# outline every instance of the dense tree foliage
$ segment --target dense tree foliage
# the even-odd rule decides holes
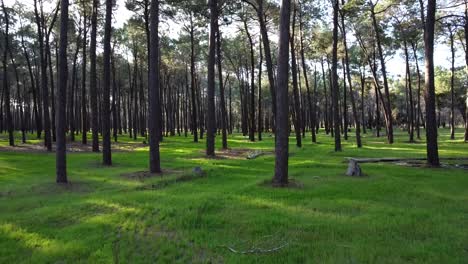
[[[88,144],[87,134],[92,133],[92,151],[100,151],[99,138],[102,134],[103,164],[112,165],[111,136],[116,142],[121,136],[147,137],[150,145],[150,172],[160,172],[159,143],[169,136],[192,136],[194,143],[206,137],[206,155],[215,156],[215,136],[222,135],[222,148],[228,148],[229,134],[241,133],[251,141],[270,135],[276,138],[276,165],[274,183],[282,186],[287,184],[288,137],[293,131],[297,147],[302,147],[307,133],[311,133],[311,142],[316,143],[316,133],[324,133],[335,138],[335,151],[343,151],[341,144],[353,132],[357,147],[362,147],[362,134],[372,133],[378,137],[386,135],[388,144],[394,143],[393,130],[400,129],[407,131],[409,142],[417,142],[421,137],[421,129],[426,131],[428,163],[438,167],[437,128],[447,126],[451,127],[451,138],[455,139],[455,127],[465,127],[464,141],[468,141],[467,54],[468,3],[464,1],[437,1],[303,0],[282,1],[264,0],[209,1],[189,0],[67,1],[34,0],[33,5],[1,0],[0,50],[2,58],[0,117],[0,132],[8,132],[10,145],[15,146],[14,131],[21,131],[21,141],[26,143],[28,130],[43,140],[47,150],[52,151],[55,143],[57,154],[57,182],[66,182],[66,140],[74,141],[76,134],[82,134],[81,143]],[[134,14],[118,28],[115,20],[121,20],[118,10],[125,7]],[[446,47],[447,62],[441,67],[439,48]]]

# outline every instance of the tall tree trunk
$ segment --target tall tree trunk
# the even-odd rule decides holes
[[[255,121],[255,72],[254,49],[254,45],[253,40],[248,28],[247,22],[247,18],[245,17],[244,16],[243,21],[244,29],[248,38],[250,51],[250,114],[249,119],[250,123],[249,128],[249,140],[253,142],[254,140],[255,142],[255,132],[256,128]],[[243,15],[246,16],[246,14]]]
[[[82,80],[81,95],[81,122],[82,140],[82,144],[87,144],[87,138],[88,124],[87,117],[86,88],[87,66],[87,38],[88,26],[87,22],[88,18],[86,12],[86,8],[83,8],[83,40],[82,47],[83,45],[82,60],[82,77],[81,82]]]
[[[361,125],[358,113],[353,87],[351,76],[351,73],[349,65],[349,58],[347,42],[346,33],[346,28],[344,15],[345,14],[341,13],[341,19],[343,38],[343,43],[345,54],[345,68],[349,89],[349,95],[351,102],[353,118],[356,126],[355,130],[356,142],[358,148],[362,148],[361,133]],[[344,5],[344,0],[342,0],[342,4]],[[344,79],[345,84],[347,79]],[[347,128],[346,126],[345,130],[346,132]],[[362,89],[362,93],[364,92]],[[346,107],[346,100],[345,105]]]
[[[451,93],[450,108],[450,126],[451,130],[450,135],[450,139],[454,140],[455,138],[455,94],[454,90],[455,74],[455,57],[454,38],[454,34],[453,30],[449,24],[450,43],[451,55],[451,88],[450,95]]]
[[[81,32],[82,31],[81,26],[78,31],[80,31],[79,32],[76,39],[76,49],[73,58],[72,75],[72,79],[71,90],[69,94],[69,98],[68,103],[69,101],[68,114],[68,122],[70,134],[70,139],[73,143],[75,140],[75,109],[74,105],[75,101],[75,93],[77,85],[76,83],[77,61],[78,56],[80,48],[80,44]]]
[[[198,142],[198,130],[197,121],[198,123],[197,114],[197,99],[196,92],[195,65],[195,43],[193,15],[190,12],[190,36],[191,50],[190,63],[191,85],[191,101],[192,109],[191,114],[192,120],[191,125],[192,123],[192,131],[194,139],[193,140],[194,142]]]
[[[301,120],[301,115],[299,93],[298,87],[297,68],[297,63],[295,51],[295,40],[294,42],[295,37],[296,11],[296,5],[293,1],[293,7],[292,30],[290,36],[290,41],[291,63],[291,71],[293,83],[293,87],[294,109],[293,113],[295,113],[293,116],[294,120],[294,124],[296,139],[296,147],[302,147],[301,128],[302,121]]]
[[[258,120],[257,118],[258,124],[257,123],[258,132],[258,141],[262,141],[263,120],[262,105],[262,76],[263,56],[263,50],[261,45],[259,45],[259,59],[258,72],[259,70],[258,77]],[[261,43],[261,36],[258,38],[260,38],[259,43]]]
[[[315,128],[316,124],[315,115],[315,106],[313,102],[312,103],[312,99],[308,77],[308,71],[305,59],[304,43],[303,34],[303,11],[301,7],[299,15],[300,47],[300,52],[303,72],[304,80],[306,88],[307,94],[307,100],[310,119],[310,126],[312,137],[312,142],[316,144],[316,132]],[[314,69],[314,82],[316,82],[317,73]],[[315,100],[315,96],[314,94],[314,98]]]
[[[49,93],[47,83],[47,68],[46,57],[44,53],[44,46],[43,25],[38,9],[37,4],[37,0],[34,0],[34,9],[38,33],[39,50],[40,58],[40,66],[41,70],[40,72],[41,80],[42,100],[44,127],[44,144],[48,151],[52,151],[52,142],[50,126],[51,122],[50,123],[49,102]]]
[[[466,0],[463,2],[465,3],[464,22],[464,29],[465,35],[464,33],[465,40],[465,44],[467,48],[465,50],[465,54],[466,72],[468,73],[468,24],[468,1]],[[465,116],[466,116],[465,121],[465,126],[464,141],[468,143],[468,89],[466,92],[466,97]]]
[[[149,138],[150,150],[149,165],[151,173],[161,173],[159,144],[160,128],[160,100],[159,96],[160,82],[159,59],[159,39],[158,35],[159,29],[159,0],[151,0],[150,17],[150,53],[149,76],[149,89],[148,94],[149,98],[148,109],[149,117],[148,115]]]
[[[34,117],[36,125],[36,134],[38,139],[42,138],[41,137],[42,131],[42,122],[41,115],[39,112],[38,100],[37,95],[37,91],[36,80],[34,76],[33,70],[31,65],[31,61],[25,44],[23,31],[21,29],[21,44],[25,59],[26,59],[31,86],[32,95],[33,99],[33,109]]]
[[[366,86],[365,81],[366,77],[365,76],[365,65],[363,65],[363,70],[361,71],[360,69],[360,75],[361,93],[361,105],[360,103],[361,109],[361,119],[363,131],[364,134],[366,134],[366,123],[367,125],[365,118],[365,101],[364,103],[365,89]],[[360,68],[361,70],[361,67]]]
[[[208,71],[207,107],[206,120],[207,125],[206,146],[206,156],[215,156],[215,133],[216,125],[214,94],[215,96],[215,69],[216,57],[215,59],[216,51],[216,28],[218,16],[218,4],[217,0],[209,0],[210,18],[210,25],[209,48]]]
[[[113,0],[106,0],[106,9],[104,33],[104,42],[103,65],[103,70],[104,74],[103,79],[103,91],[102,95],[103,99],[102,112],[102,120],[101,118],[103,133],[103,164],[108,166],[112,165],[111,148],[110,121],[110,61],[111,45],[112,23],[112,10]]]
[[[217,33],[216,35],[217,39],[216,43],[217,53],[217,61],[218,79],[220,91],[221,116],[222,142],[222,146],[223,150],[228,148],[227,139],[227,118],[225,98],[225,85],[223,85],[222,66],[222,58],[221,47],[222,49],[221,34],[219,28],[219,24],[217,20],[216,23],[216,29]],[[229,78],[229,76],[226,77]]]
[[[327,85],[326,76],[324,68],[324,63],[323,58],[321,58],[321,62],[322,78],[324,93],[324,99],[325,103],[324,110],[324,116],[323,114],[324,120],[324,125],[326,134],[328,135],[330,131],[329,116],[329,106],[328,102]]]
[[[409,140],[410,142],[414,142],[414,104],[413,100],[412,83],[411,73],[409,61],[409,54],[408,50],[407,43],[408,42],[404,41],[404,48],[406,63],[407,83],[408,88],[409,106]]]
[[[2,7],[4,15],[5,26],[4,37],[4,42],[5,40],[3,51],[3,80],[4,100],[5,106],[6,122],[6,126],[8,131],[9,145],[14,146],[13,124],[11,110],[10,89],[8,83],[8,72],[7,59],[9,48],[9,15],[7,11],[3,0],[2,1]]]
[[[389,144],[393,144],[394,140],[393,135],[393,119],[392,115],[390,95],[388,82],[387,75],[385,60],[382,46],[381,41],[381,37],[380,32],[381,30],[377,23],[375,11],[375,4],[371,4],[371,14],[373,26],[374,28],[377,45],[381,67],[381,69],[383,80],[384,89],[386,100],[382,98],[382,102],[386,105],[386,116],[387,136]]]
[[[339,126],[340,122],[338,98],[339,96],[339,87],[337,70],[338,52],[338,15],[339,7],[338,0],[333,0],[333,39],[332,62],[332,89],[331,87],[332,94],[333,110],[334,128],[335,150],[337,152],[342,150]]]
[[[419,63],[417,55],[417,48],[414,42],[411,42],[414,57],[416,65],[416,69],[418,78],[417,99],[416,124],[415,123],[417,138],[421,140],[420,133],[421,119],[422,113],[420,100],[421,96],[421,74],[419,68]]]
[[[426,66],[425,77],[425,86],[426,115],[426,129],[427,151],[427,162],[432,166],[439,166],[438,144],[437,139],[437,126],[436,113],[435,94],[434,71],[434,61],[433,57],[434,49],[435,14],[436,12],[436,0],[428,0],[427,13],[425,25],[424,44],[425,42],[425,62]]]
[[[99,152],[99,116],[97,98],[98,94],[97,89],[96,49],[97,23],[98,10],[100,5],[99,0],[93,0],[93,10],[91,20],[92,32],[91,30],[90,51],[90,90],[91,112],[92,141],[92,148],[93,152]]]
[[[58,78],[56,104],[56,147],[56,183],[67,183],[66,153],[66,102],[68,70],[67,57],[68,12],[69,2],[68,0],[61,0],[60,30],[59,50],[58,59],[59,66],[58,69]]]
[[[275,151],[276,155],[275,162],[275,174],[273,180],[273,184],[279,186],[284,186],[288,184],[288,152],[289,142],[288,138],[289,132],[289,114],[288,91],[289,67],[289,48],[290,26],[291,0],[282,0],[280,13],[279,34],[278,62],[277,75],[276,98],[272,98],[276,101],[277,110],[276,117],[276,132]]]

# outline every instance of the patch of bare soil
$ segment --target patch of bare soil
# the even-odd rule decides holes
[[[0,146],[0,152],[14,152],[37,153],[46,153],[47,151],[42,142],[41,143],[29,144],[20,144],[13,146]],[[112,142],[111,148],[113,152],[129,152],[139,148],[143,148],[147,146],[147,144],[141,143],[130,143],[116,142]],[[88,153],[92,152],[92,145],[88,144],[84,145],[77,141],[75,142],[67,142],[67,153]],[[55,143],[52,146],[52,151],[55,151]]]
[[[56,194],[62,192],[85,193],[91,192],[93,189],[91,184],[90,183],[82,182],[77,182],[73,181],[75,182],[69,182],[65,184],[49,183],[34,185],[30,187],[30,192],[38,194],[44,194],[42,195],[52,194]]]
[[[402,166],[410,167],[423,168],[430,167],[427,163],[426,161],[420,160],[409,160],[407,161],[402,161],[394,162],[394,164]],[[463,160],[459,160],[461,161],[449,162],[441,162],[440,167],[443,168],[450,168],[463,169],[468,170],[468,164],[465,163],[463,164],[458,163]]]
[[[127,173],[121,174],[121,176],[127,179],[134,180],[142,181],[148,178],[157,177],[168,176],[176,174],[180,174],[184,172],[180,170],[169,169],[165,169],[160,173],[151,173],[148,171],[140,171]]]
[[[260,186],[270,187],[277,188],[283,188],[298,189],[302,189],[304,188],[304,184],[296,179],[292,178],[290,178],[287,184],[277,184],[272,182],[272,180],[266,180],[260,183]]]
[[[216,152],[216,156],[214,157],[208,157],[211,159],[248,159],[252,156],[257,157],[262,155],[273,154],[273,151],[269,151],[259,150],[244,148],[236,148],[234,149],[225,149],[217,150]],[[203,154],[205,154],[203,150]]]
[[[167,187],[178,183],[190,181],[205,177],[204,173],[200,175],[195,174],[191,173],[193,174],[182,174],[174,178],[170,178],[147,185],[139,186],[135,189],[140,190],[155,190],[162,189]]]

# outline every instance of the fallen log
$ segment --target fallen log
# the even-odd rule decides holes
[[[426,158],[358,158],[346,157],[348,158],[344,158],[348,161],[348,167],[346,173],[347,176],[363,176],[362,170],[359,164],[360,163],[368,163],[391,162],[403,162],[420,161],[424,161],[428,159]],[[440,160],[450,161],[453,160],[468,160],[468,158],[440,158]]]

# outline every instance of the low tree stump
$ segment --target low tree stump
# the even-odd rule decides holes
[[[348,176],[356,176],[358,177],[363,176],[362,171],[357,160],[353,159],[349,159],[348,168],[346,174]]]

